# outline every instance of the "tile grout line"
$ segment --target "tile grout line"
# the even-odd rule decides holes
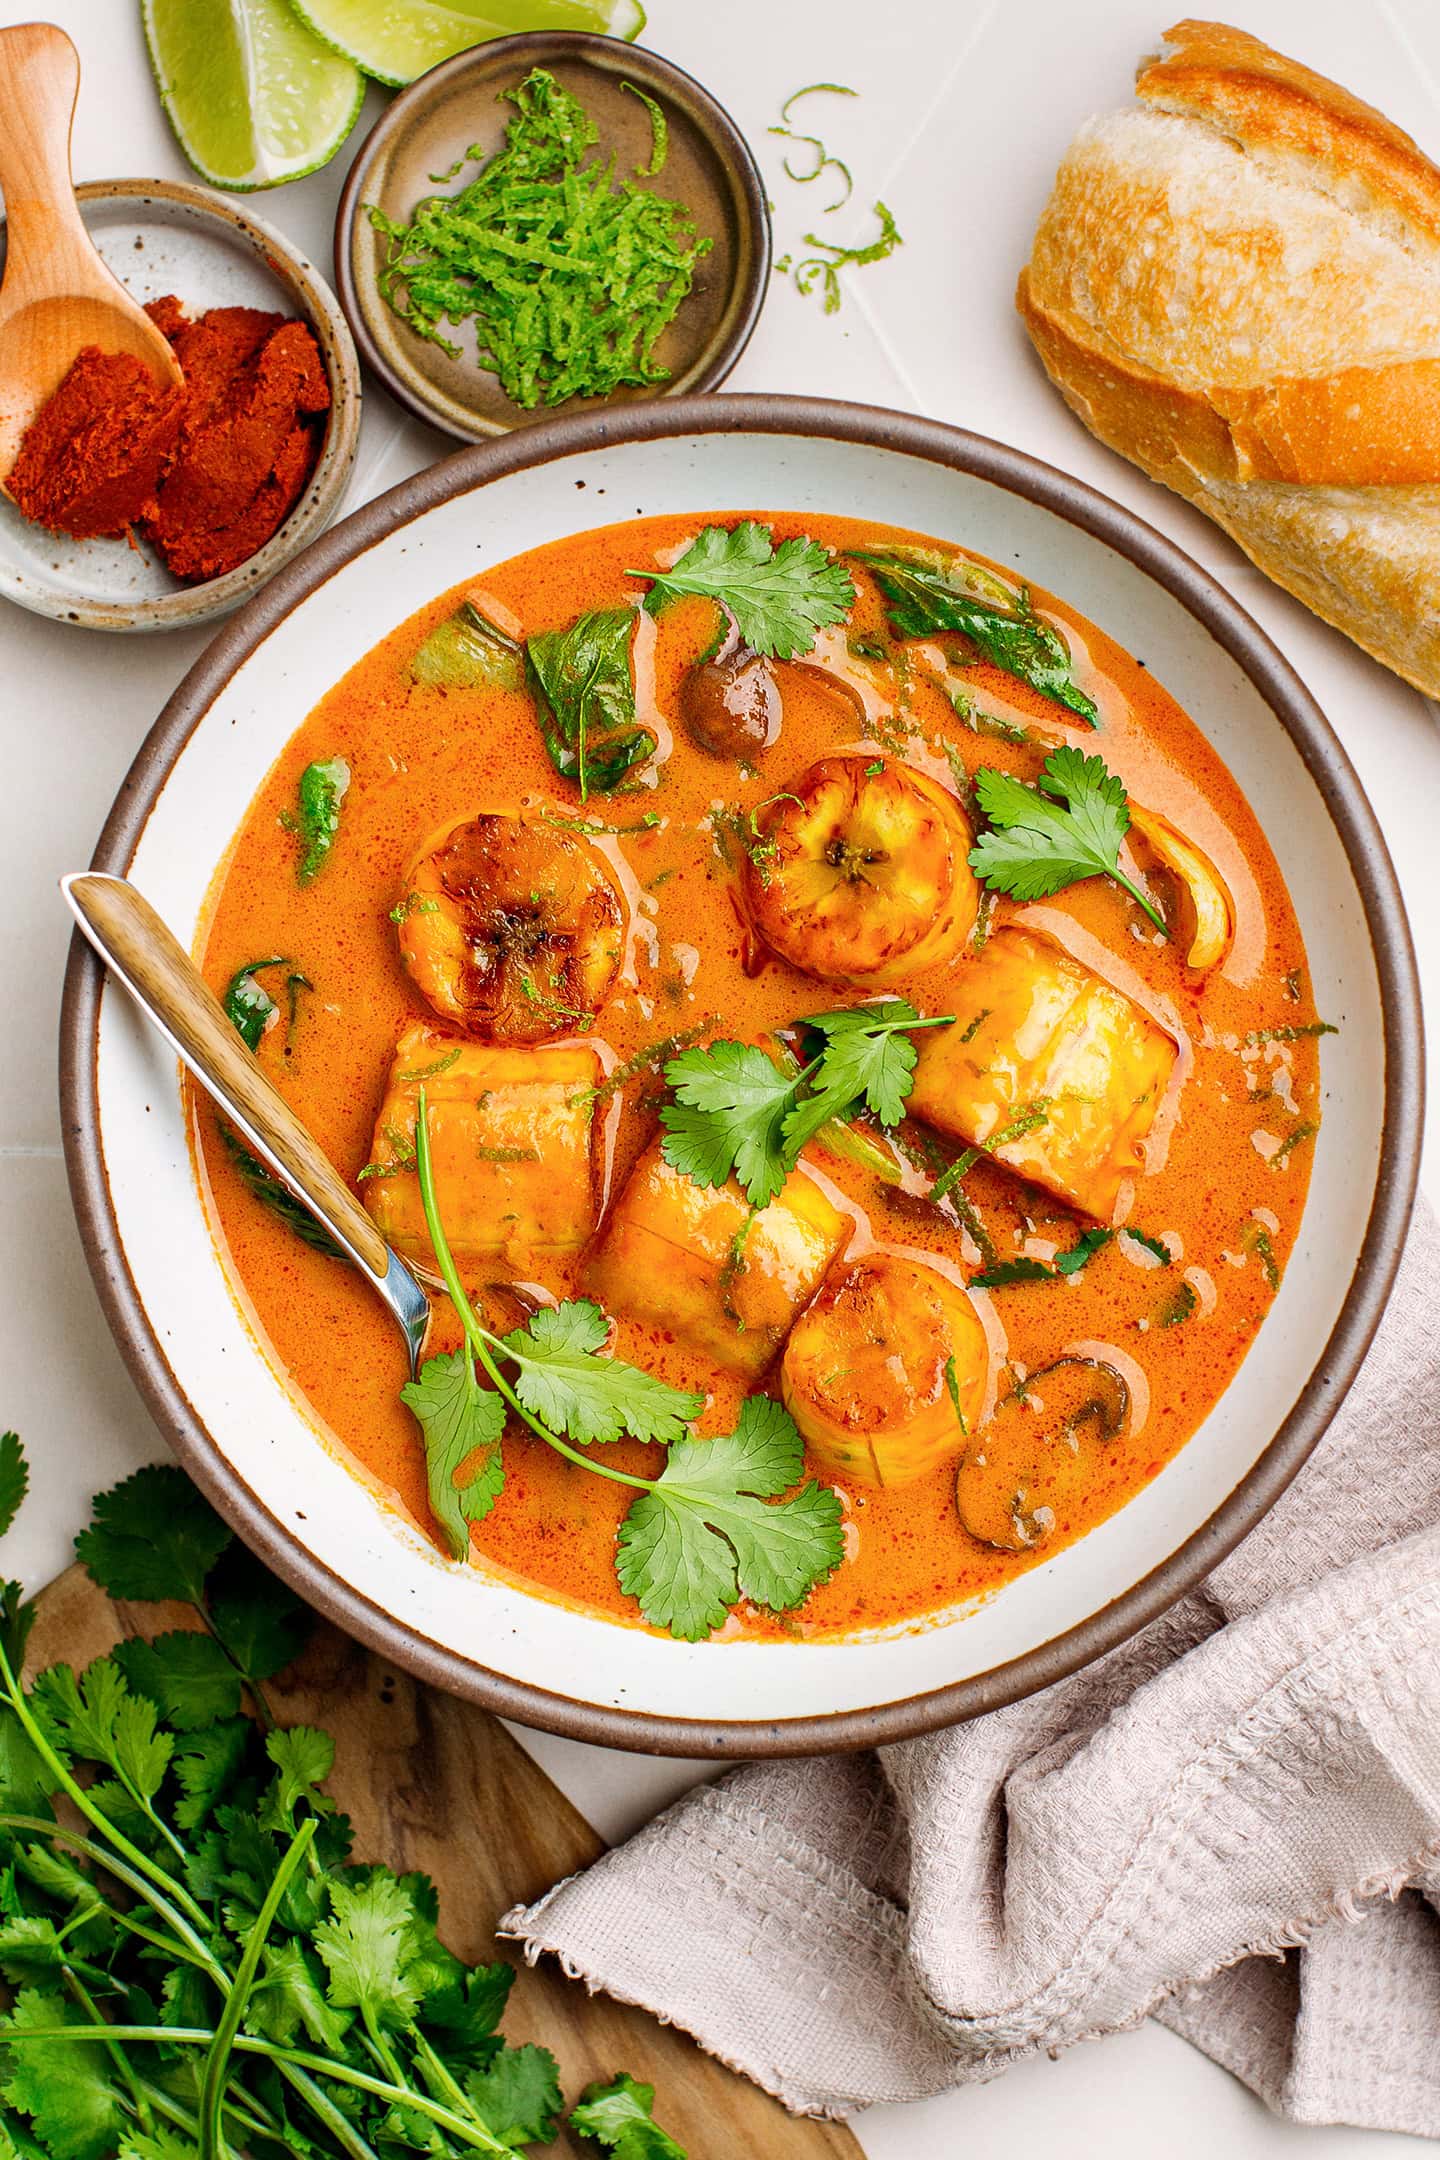
[[[894,181],[921,142],[932,122],[942,109],[957,76],[998,13],[1001,0],[990,0],[978,8],[969,30],[909,139],[882,173],[876,188],[877,199],[883,200]],[[896,377],[904,389],[916,414],[925,412],[925,404],[915,378],[874,311],[867,295],[852,284],[849,290],[852,299]]]
[[[56,1160],[63,1159],[63,1149],[59,1144],[47,1143],[17,1143],[0,1145],[0,1160],[28,1160],[33,1159]]]
[[[879,183],[879,189],[887,189],[917,146],[944,104],[956,76],[969,57],[973,49],[999,11],[1000,0],[989,0],[979,7],[968,35],[964,39],[936,91],[916,125],[912,135],[885,170]]]

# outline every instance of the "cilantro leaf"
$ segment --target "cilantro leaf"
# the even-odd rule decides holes
[[[900,552],[854,551],[852,558],[870,570],[886,599],[892,629],[902,638],[928,638],[944,632],[957,632],[969,638],[985,659],[1063,705],[1092,727],[1100,725],[1096,703],[1075,684],[1070,654],[1061,633],[1037,615],[1025,591],[1013,591],[992,575],[958,557],[948,567]]]
[[[843,1121],[863,1105],[889,1127],[900,1122],[918,1054],[906,1030],[949,1023],[951,1016],[928,1022],[905,1000],[896,998],[808,1017],[800,1025],[824,1038],[821,1053],[801,1072],[789,1076],[759,1047],[723,1040],[687,1051],[664,1066],[665,1076],[679,1099],[661,1109],[663,1155],[670,1165],[702,1186],[720,1186],[733,1173],[756,1210],[774,1200],[808,1142],[835,1119]]]
[[[199,2160],[199,2150],[190,2140],[163,2126],[144,2133],[131,2127],[118,2149],[116,2160]]]
[[[204,1633],[175,1631],[148,1641],[138,1637],[120,1643],[112,1654],[133,1691],[149,1700],[170,1725],[181,1731],[193,1731],[234,1716],[240,1708],[241,1677],[219,1644]]]
[[[282,1731],[272,1731],[266,1735],[266,1751],[278,1774],[262,1815],[268,1826],[289,1837],[295,1829],[295,1812],[302,1800],[313,1814],[332,1813],[335,1803],[318,1789],[328,1777],[334,1764],[335,1744],[331,1734],[313,1727],[295,1726]]]
[[[627,575],[653,579],[644,607],[653,615],[667,599],[687,594],[713,597],[732,615],[745,642],[756,654],[788,660],[812,649],[818,631],[845,618],[855,601],[854,586],[843,565],[809,537],[792,538],[775,547],[770,529],[750,519],[732,528],[706,526],[675,565],[666,571],[629,570]]]
[[[1053,1265],[1056,1275],[1067,1277],[1079,1272],[1091,1258],[1111,1241],[1116,1233],[1110,1227],[1092,1226],[1081,1233],[1075,1245],[1055,1256]]]
[[[618,1441],[623,1435],[668,1444],[682,1436],[689,1421],[704,1407],[704,1395],[681,1392],[631,1364],[598,1354],[610,1331],[604,1315],[592,1301],[567,1300],[555,1309],[539,1309],[528,1325],[504,1337],[505,1349],[520,1365],[514,1388],[530,1413],[578,1443]]]
[[[178,1828],[191,1831],[200,1829],[231,1786],[245,1758],[254,1729],[247,1717],[234,1717],[177,1737],[171,1763],[181,1794],[172,1811]]]
[[[1164,934],[1165,920],[1150,898],[1120,870],[1117,854],[1131,823],[1124,783],[1097,756],[1087,757],[1069,745],[1050,754],[1034,787],[999,769],[980,767],[975,776],[976,801],[993,828],[982,835],[968,858],[977,876],[991,888],[1026,902],[1045,898],[1078,881],[1101,875],[1110,877],[1136,901]]]
[[[258,978],[261,971],[290,965],[289,959],[279,954],[247,962],[233,974],[223,998],[223,1009],[252,1053],[256,1052],[266,1031],[278,1019],[280,1009],[276,1000]]]
[[[293,2045],[302,2029],[315,2047],[338,2055],[351,2020],[327,2001],[319,1960],[294,1939],[266,1945],[262,1969],[247,2005],[247,2021],[264,2036],[281,2045]]]
[[[33,1692],[35,1708],[48,1733],[57,1735],[70,1754],[100,1763],[116,1771],[134,1798],[143,1805],[158,1792],[171,1758],[174,1743],[171,1735],[156,1731],[156,1705],[143,1697],[132,1694],[121,1668],[112,1656],[96,1658],[78,1680],[68,1664],[50,1667],[37,1678]]]
[[[53,1775],[11,1708],[0,1705],[0,1805],[19,1813],[44,1812],[55,1783]]]
[[[569,2118],[569,2127],[611,2150],[618,2160],[686,2160],[685,2150],[653,2120],[654,2088],[623,2073],[608,2084],[594,2083],[586,2088]]]
[[[1028,1256],[998,1263],[972,1276],[969,1280],[970,1289],[991,1289],[1044,1281],[1053,1281],[1053,1272],[1039,1261]]]
[[[970,1288],[990,1289],[1068,1278],[1080,1272],[1093,1257],[1113,1240],[1116,1234],[1112,1227],[1096,1225],[1083,1231],[1073,1246],[1056,1254],[1051,1265],[1027,1256],[996,1263],[970,1278]]]
[[[7,2034],[90,2021],[61,1993],[22,1988],[9,2015],[0,2020],[0,2045],[4,2067],[0,2074],[0,2098],[31,2121],[36,2136],[54,2160],[110,2160],[125,2121],[109,2057],[104,2047],[63,2039],[38,2040],[15,2046],[3,2046]]]
[[[28,1489],[28,1468],[23,1448],[14,1430],[0,1434],[0,1536],[10,1528]]]
[[[701,1186],[718,1187],[734,1173],[755,1208],[763,1208],[778,1195],[788,1171],[783,1142],[784,1121],[795,1104],[795,1085],[759,1047],[722,1040],[704,1049],[692,1049],[669,1061],[663,1071],[679,1100],[662,1108],[660,1115],[666,1134],[661,1148],[666,1162]]]
[[[555,2057],[545,2048],[529,2044],[517,2047],[504,2047],[487,2068],[472,2072],[465,2082],[466,2093],[487,2127],[512,2148],[552,2140],[563,2106]]]
[[[634,1502],[617,1535],[617,1570],[622,1588],[637,1599],[647,1620],[686,1640],[701,1640],[719,1626],[740,1595],[773,1610],[792,1610],[837,1566],[844,1552],[839,1502],[834,1492],[812,1480],[787,1499],[766,1505],[803,1475],[803,1443],[790,1415],[772,1399],[755,1395],[743,1402],[734,1432],[708,1439],[688,1438],[673,1444],[662,1476]]]
[[[402,2029],[412,2023],[419,1999],[405,1972],[412,1951],[413,1893],[386,1870],[375,1870],[367,1881],[332,1878],[328,1885],[331,1916],[314,1929],[313,1941],[328,1970],[328,1996],[335,2009],[356,2008],[370,2029]]]
[[[465,1559],[469,1549],[469,1524],[483,1520],[503,1490],[504,1470],[501,1444],[506,1420],[505,1403],[495,1391],[480,1387],[469,1349],[429,1357],[416,1379],[402,1387],[401,1398],[422,1427],[430,1508],[454,1558]]]
[[[922,1025],[949,1024],[950,1015],[942,1022],[922,1022],[917,1010],[904,998],[896,998],[807,1017],[803,1025],[824,1035],[825,1045],[814,1084],[830,1101],[831,1114],[860,1101],[888,1128],[900,1123],[918,1054],[906,1031]]]
[[[307,764],[298,781],[295,828],[303,848],[297,867],[297,880],[302,887],[311,884],[328,861],[340,829],[342,807],[353,776],[348,762],[339,755]]]
[[[349,1264],[348,1256],[286,1184],[257,1156],[248,1149],[224,1120],[216,1120],[216,1129],[227,1154],[237,1173],[254,1197],[304,1243],[330,1258]]]
[[[157,1465],[140,1469],[94,1500],[92,1524],[75,1538],[75,1551],[94,1581],[111,1596],[123,1600],[175,1600],[199,1604],[203,1596],[206,1576],[231,1541],[231,1532],[178,1467]]]
[[[0,1581],[0,1642],[13,1674],[18,1675],[24,1662],[27,1641],[36,1616],[35,1601],[25,1599],[23,1585],[16,1579]]]
[[[207,1584],[209,1619],[215,1634],[246,1680],[261,1683],[289,1665],[303,1650],[313,1626],[313,1615],[285,1585],[279,1582],[245,1546],[236,1543],[224,1554]]]
[[[516,1975],[513,1967],[502,1961],[467,1969],[437,1942],[431,1942],[411,1969],[412,1980],[424,1990],[417,2022],[443,2039],[444,2052],[452,2059],[465,2059],[483,2069],[499,2049],[494,2037]]]

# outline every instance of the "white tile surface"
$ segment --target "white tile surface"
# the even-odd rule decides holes
[[[1440,901],[1432,826],[1440,791],[1440,738],[1435,711],[1260,579],[1208,524],[1091,441],[1046,387],[1009,307],[1013,282],[1057,157],[1089,111],[1126,99],[1132,62],[1165,24],[1153,0],[890,0],[768,0],[651,0],[649,41],[710,84],[758,147],[777,207],[777,253],[822,223],[848,240],[869,232],[868,206],[879,196],[894,208],[908,245],[864,275],[833,319],[776,278],[764,319],[731,387],[813,392],[917,408],[1017,443],[1105,489],[1186,545],[1262,620],[1319,696],[1354,758],[1386,829],[1412,913],[1430,1012],[1440,1012]],[[53,880],[87,860],[106,807],[145,731],[203,642],[201,636],[102,640],[8,609],[0,611],[0,727],[5,757],[0,804],[5,1040],[0,1069],[0,1184],[10,1266],[0,1310],[0,1418],[27,1435],[36,1493],[6,1547],[5,1566],[38,1583],[62,1563],[90,1492],[161,1448],[102,1325],[68,1207],[55,1104],[54,1041],[66,931]],[[1152,2027],[1010,2073],[996,2084],[908,2109],[876,2109],[858,2127],[873,2160],[938,2160],[960,2152],[1037,2160],[1055,2148],[1125,2160],[1163,2148],[1175,2160],[1227,2151],[1244,2160],[1313,2152],[1319,2160],[1379,2160],[1413,2142],[1345,2131],[1298,2131],[1274,2122],[1232,2081],[1162,2030]],[[1244,23],[1369,97],[1434,149],[1440,146],[1440,19],[1433,0],[1246,0]],[[54,0],[50,11],[75,36],[86,72],[74,139],[77,178],[186,173],[151,88],[135,7],[116,0]],[[624,1834],[699,1772],[531,1736],[535,1754],[609,1838]],[[832,220],[780,171],[785,144],[766,134],[787,92],[822,75],[854,84],[863,97],[824,103],[824,134],[855,171],[855,200]],[[450,447],[371,387],[353,500],[390,486]],[[325,265],[344,152],[333,168],[255,204]],[[0,20],[30,12],[0,0]],[[372,90],[362,128],[383,108]]]

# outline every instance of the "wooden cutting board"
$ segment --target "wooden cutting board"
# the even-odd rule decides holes
[[[597,1858],[605,1848],[597,1835],[496,1719],[479,1708],[433,1691],[319,1620],[299,1663],[266,1687],[280,1722],[322,1725],[335,1736],[338,1755],[329,1787],[355,1824],[355,1856],[430,1874],[439,1889],[442,1938],[471,1962],[508,1954],[492,1937],[501,1914]],[[518,1971],[503,2029],[508,2041],[536,2041],[554,2050],[567,2098],[623,2069],[656,2087],[656,2116],[696,2160],[862,2160],[860,2146],[844,2126],[798,2118],[673,2029],[566,1978],[552,1958],[533,1969],[512,1955]],[[62,1659],[79,1668],[126,1636],[195,1624],[190,1608],[114,1603],[76,1566],[41,1592],[28,1663],[31,1670]],[[547,2152],[597,2160],[596,2149],[563,2133]]]

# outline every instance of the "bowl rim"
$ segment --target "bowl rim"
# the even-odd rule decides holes
[[[102,963],[76,932],[67,964],[60,1030],[60,1091],[66,1164],[83,1244],[104,1312],[140,1394],[188,1473],[264,1562],[333,1622],[423,1680],[529,1725],[589,1743],[664,1755],[761,1757],[848,1750],[906,1739],[1013,1702],[1054,1683],[1124,1642],[1195,1586],[1273,1505],[1327,1429],[1376,1332],[1397,1270],[1417,1183],[1424,1109],[1424,1051],[1416,960],[1399,886],[1378,822],[1345,751],[1295,670],[1251,617],[1170,539],[1084,483],[1012,447],[933,420],[843,401],[749,394],[654,402],[541,423],[456,453],[373,500],[314,542],[210,642],[164,707],[122,784],[96,847],[94,869],[125,874],[147,820],[184,746],[241,665],[279,623],[342,568],[427,510],[491,481],[573,452],[657,439],[738,432],[814,436],[925,458],[1019,494],[1112,547],[1169,591],[1239,664],[1296,745],[1335,825],[1362,900],[1380,987],[1385,1057],[1384,1112],[1375,1193],[1355,1270],[1326,1347],[1260,1458],[1205,1522],[1151,1572],[1079,1623],[990,1671],[878,1706],[760,1722],[672,1717],[596,1705],[492,1671],[423,1637],[304,1550],[223,1457],[173,1373],[129,1271],[105,1172],[98,1117],[97,1074]]]
[[[359,361],[346,313],[319,270],[291,239],[254,211],[190,180],[130,178],[78,182],[73,191],[83,214],[88,206],[112,203],[172,203],[229,232],[269,266],[276,279],[290,291],[316,334],[332,398],[319,456],[303,492],[280,527],[256,553],[222,576],[147,599],[110,601],[36,588],[4,592],[3,598],[32,612],[88,629],[135,632],[194,627],[238,609],[252,589],[289,562],[306,542],[305,534],[323,531],[342,500],[358,450],[363,388]],[[0,232],[6,216],[0,207]]]
[[[602,54],[608,70],[616,68],[619,56],[631,55],[636,80],[665,94],[700,124],[730,175],[753,238],[750,268],[731,285],[741,298],[732,327],[682,394],[658,388],[650,394],[674,402],[715,389],[733,370],[754,334],[768,290],[773,258],[773,235],[765,182],[749,142],[725,106],[697,79],[658,53],[596,33],[550,30],[523,32],[467,48],[435,66],[400,91],[366,135],[351,164],[337,204],[333,235],[333,262],[340,305],[365,362],[390,395],[415,417],[457,441],[478,444],[547,424],[543,419],[460,426],[447,407],[428,399],[394,368],[373,334],[354,270],[353,245],[360,218],[360,198],[378,157],[408,126],[414,106],[436,89],[482,66],[488,73],[496,62],[557,59],[594,63]],[[633,398],[604,400],[576,419],[652,401]]]

